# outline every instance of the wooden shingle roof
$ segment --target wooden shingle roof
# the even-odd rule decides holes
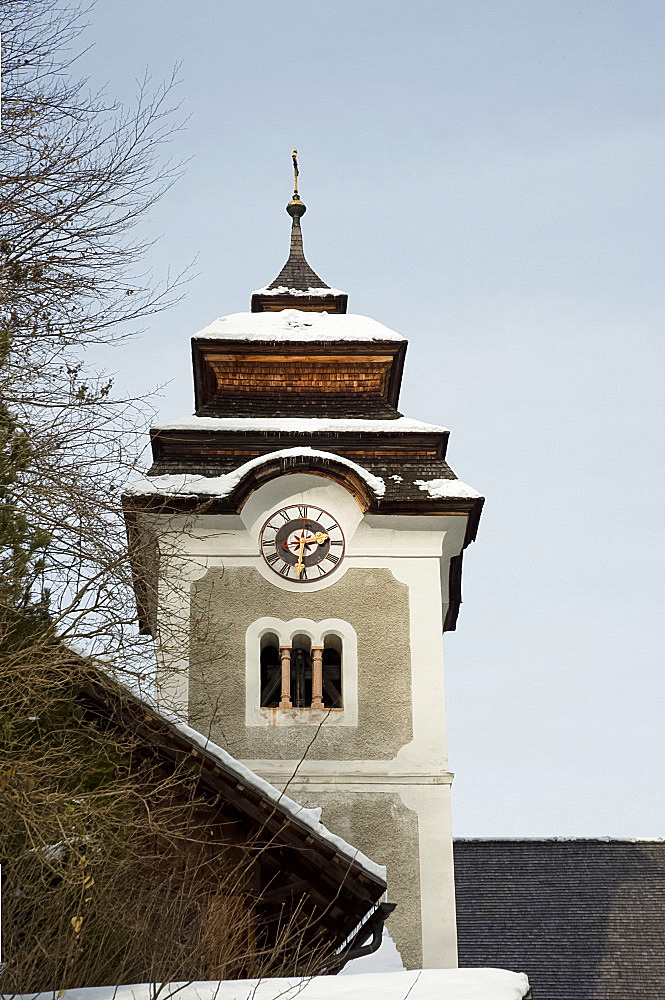
[[[276,311],[288,308],[296,308],[309,311],[323,311],[335,313],[346,313],[348,296],[344,293],[327,285],[310,266],[304,255],[301,225],[300,221],[307,208],[295,192],[293,198],[285,208],[292,220],[289,257],[276,278],[265,288],[253,293],[251,300],[251,312]]]

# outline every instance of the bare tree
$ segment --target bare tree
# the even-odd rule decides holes
[[[280,968],[280,949],[261,961],[252,945],[245,873],[249,857],[234,855],[221,837],[213,863],[210,833],[201,819],[187,774],[165,774],[148,758],[136,767],[137,742],[84,720],[77,702],[72,647],[103,660],[106,669],[138,681],[150,671],[147,643],[138,634],[119,496],[139,458],[147,411],[142,402],[118,397],[109,378],[85,366],[84,351],[89,344],[112,344],[136,331],[142,320],[175,300],[181,278],[159,284],[140,271],[148,245],[136,226],[178,175],[178,166],[164,159],[164,146],[174,129],[173,79],[153,90],[145,79],[132,109],[121,108],[76,79],[76,52],[86,11],[63,0],[1,0],[3,125],[0,135],[0,845],[5,883],[5,990],[28,991],[179,975],[236,975]]]
[[[260,829],[250,842],[235,844],[202,808],[189,770],[165,771],[132,733],[93,723],[81,711],[76,688],[85,669],[115,674],[135,688],[150,682],[154,668],[151,640],[139,635],[119,494],[139,462],[149,412],[144,402],[120,397],[108,377],[85,364],[86,346],[115,344],[139,330],[142,321],[178,298],[182,276],[159,284],[141,272],[148,244],[137,225],[180,172],[163,154],[176,123],[173,79],[155,89],[144,79],[133,109],[121,108],[76,78],[76,51],[85,23],[85,9],[66,0],[1,0],[3,125],[0,135],[0,856],[3,862],[5,994],[127,982],[317,971],[329,958],[320,930],[297,905],[272,933],[268,950],[256,937],[255,857],[270,847]]]
[[[135,108],[125,109],[89,92],[85,81],[76,80],[73,48],[83,27],[81,8],[59,0],[1,0],[3,125],[0,137],[0,285],[2,293],[0,324],[0,396],[15,439],[25,442],[23,464],[5,498],[6,517],[23,516],[42,533],[38,571],[31,584],[33,598],[48,588],[52,621],[61,637],[104,649],[112,631],[112,652],[117,653],[118,627],[130,622],[127,582],[122,570],[123,529],[118,516],[118,493],[139,455],[137,435],[145,429],[146,409],[137,401],[116,396],[111,380],[85,366],[84,349],[91,344],[110,344],[133,333],[142,319],[170,304],[177,295],[178,280],[158,286],[139,272],[148,244],[137,236],[136,225],[176,178],[179,167],[163,159],[163,148],[174,128],[173,80],[151,92],[147,79],[140,88]]]

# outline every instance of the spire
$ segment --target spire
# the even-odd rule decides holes
[[[292,153],[294,181],[293,197],[285,208],[292,220],[289,257],[277,276],[268,286],[253,293],[251,301],[251,312],[277,311],[289,308],[310,311],[345,313],[348,296],[339,290],[330,288],[311,268],[304,255],[301,225],[300,221],[306,210],[306,206],[299,197],[298,186],[299,169],[296,148]]]

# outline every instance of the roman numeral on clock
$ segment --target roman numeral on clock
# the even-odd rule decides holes
[[[268,563],[272,565],[273,564],[279,559],[279,555],[274,552],[266,556],[266,559]]]
[[[307,519],[308,515],[307,514],[308,508],[306,505],[304,506],[299,505],[298,508],[299,514],[301,518],[306,519]]]
[[[339,557],[338,557],[332,553],[329,552],[325,558],[326,561],[330,561],[331,562],[335,565],[339,562]]]

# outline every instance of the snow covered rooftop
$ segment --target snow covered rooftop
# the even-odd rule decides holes
[[[127,487],[125,494],[145,496],[153,495],[186,497],[209,496],[221,498],[229,495],[249,471],[261,465],[276,459],[297,459],[303,456],[322,459],[347,466],[361,477],[378,497],[384,496],[386,488],[385,481],[371,473],[356,463],[339,455],[306,447],[295,447],[276,451],[251,459],[231,472],[218,476],[210,477],[192,474],[182,473],[153,476],[142,476]]]
[[[317,287],[312,286],[302,289],[281,285],[273,287],[268,286],[255,290],[251,295],[270,296],[280,296],[287,295],[297,297],[316,297],[323,298],[346,295],[346,293],[338,289],[327,287],[329,286]]]
[[[194,415],[187,415],[175,420],[153,426],[152,430],[247,431],[270,432],[290,431],[315,433],[351,433],[360,432],[383,433],[421,433],[425,432],[448,433],[447,428],[406,417],[391,419],[336,418],[318,417],[282,417],[278,418],[232,417],[201,417]]]
[[[430,480],[414,480],[414,485],[434,499],[443,498],[464,498],[473,499],[480,498],[482,495],[470,486],[458,479],[437,478]]]
[[[373,973],[343,976],[320,976],[309,978],[284,978],[161,984],[157,994],[153,984],[96,987],[84,989],[68,989],[64,995],[65,1000],[151,1000],[156,994],[162,1000],[175,996],[182,1000],[297,1000],[365,1000],[369,996],[380,996],[382,1000],[461,1000],[523,1000],[529,987],[526,975],[498,969],[475,968],[471,969],[431,969],[386,973]],[[30,996],[52,1000],[53,992]]]
[[[309,829],[312,833],[374,877],[386,882],[386,868],[374,862],[342,838],[334,834],[320,822],[322,809],[304,807],[276,788],[207,737],[191,727],[172,712],[156,706],[148,699],[143,699],[152,712],[221,765],[225,770],[230,771],[245,785],[254,789],[274,803],[282,810]]]
[[[237,313],[219,318],[196,334],[194,338],[274,342],[279,341],[301,342],[314,341],[405,341],[403,337],[372,318],[353,314],[333,314],[289,309],[275,312]]]

